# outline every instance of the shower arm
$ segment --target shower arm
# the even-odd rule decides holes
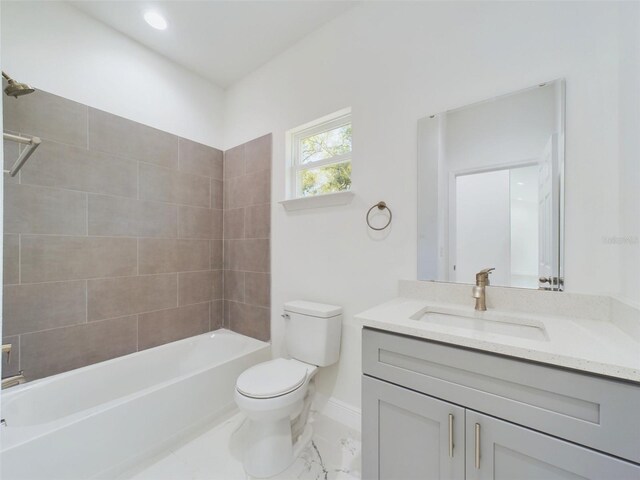
[[[41,139],[38,137],[25,137],[3,132],[3,139],[13,141],[22,144],[27,145],[27,148],[20,154],[10,170],[4,170],[4,173],[9,173],[10,177],[15,177],[25,163],[35,151],[41,143]],[[5,76],[4,71],[2,76]]]

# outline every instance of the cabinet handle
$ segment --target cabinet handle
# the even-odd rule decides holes
[[[453,438],[453,424],[454,418],[453,414],[449,414],[448,416],[449,438],[449,457],[453,458],[453,451],[454,447]]]
[[[480,424],[476,423],[475,426],[475,468],[480,470]]]

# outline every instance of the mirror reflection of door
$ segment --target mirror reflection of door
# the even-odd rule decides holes
[[[559,204],[559,189],[553,179],[558,177],[557,169],[558,165],[557,157],[558,153],[557,144],[557,135],[552,135],[541,156],[538,169],[538,204],[539,242],[538,275],[541,288],[553,288],[555,280],[558,276],[555,267],[559,262],[559,229],[559,209],[554,207]]]
[[[489,266],[495,269],[490,283],[497,285],[536,288],[538,283],[538,247],[539,243],[538,226],[538,165],[528,165],[455,175],[455,207],[452,211],[455,218],[451,220],[451,225],[455,225],[455,234],[450,235],[455,243],[452,253],[451,278],[456,282],[474,283],[476,272]]]

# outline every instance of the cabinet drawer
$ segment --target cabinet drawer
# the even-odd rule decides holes
[[[640,386],[486,353],[364,328],[363,333],[363,373],[381,379],[571,441],[636,462],[640,462]]]

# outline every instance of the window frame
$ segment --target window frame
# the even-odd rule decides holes
[[[344,192],[350,190],[344,190],[322,194],[303,196],[300,172],[314,169],[329,165],[350,162],[352,165],[352,150],[347,153],[336,155],[332,157],[305,163],[301,163],[301,151],[300,146],[303,139],[311,136],[330,131],[345,125],[352,125],[352,121],[351,108],[344,109],[301,126],[288,132],[289,153],[290,157],[289,166],[289,193],[288,198],[292,199],[317,197],[321,195],[327,195]]]

